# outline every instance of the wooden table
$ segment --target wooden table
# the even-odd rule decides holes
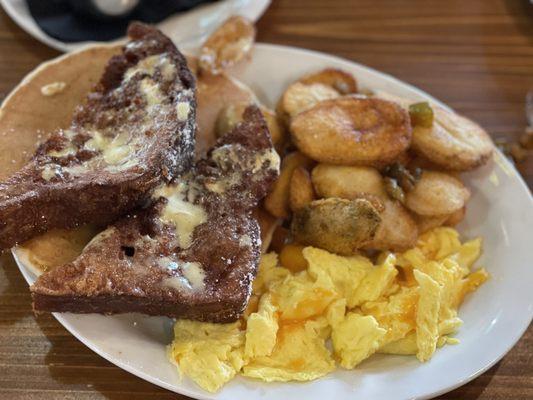
[[[484,125],[494,138],[515,137],[523,132],[525,126],[524,97],[528,89],[533,89],[533,10],[528,0],[389,0],[274,0],[273,4],[258,24],[259,40],[314,49],[348,58],[391,74],[428,92]],[[82,399],[139,400],[181,398],[121,370],[98,356],[78,341],[50,316],[34,318],[26,284],[10,257],[4,254],[0,260],[0,399]],[[480,377],[439,399],[533,399],[533,331],[531,327],[518,344],[504,359]],[[29,37],[0,11],[0,98],[4,97],[22,77],[41,62],[59,54]],[[533,164],[531,160],[520,168],[529,185],[533,187]]]

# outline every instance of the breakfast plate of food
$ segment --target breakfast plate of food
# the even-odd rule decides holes
[[[533,314],[531,255],[528,238],[533,220],[533,198],[515,169],[495,147],[484,129],[424,92],[394,78],[354,62],[311,51],[254,42],[255,29],[247,19],[232,16],[195,51],[184,56],[164,34],[143,24],[130,25],[127,44],[91,46],[44,64],[28,75],[3,103],[0,118],[0,247],[11,250],[31,290],[35,313],[53,312],[56,319],[89,348],[123,369],[164,388],[198,399],[238,399],[319,398],[427,399],[453,389],[480,375],[508,352],[529,325]]]

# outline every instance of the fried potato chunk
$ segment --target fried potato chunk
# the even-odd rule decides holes
[[[304,207],[314,200],[314,191],[309,172],[304,167],[299,167],[294,170],[290,181],[289,200],[290,209],[294,212]]]
[[[242,121],[242,117],[244,110],[251,104],[248,102],[240,102],[236,103],[230,104],[219,111],[215,125],[215,132],[217,137],[221,137],[233,129],[238,123]],[[267,123],[268,128],[271,135],[272,141],[275,146],[280,145],[284,140],[286,136],[284,128],[282,127],[277,118],[275,112],[261,105],[259,105],[260,110]]]
[[[261,252],[264,253],[268,250],[273,237],[274,231],[280,226],[281,220],[273,216],[262,207],[257,207],[253,212],[254,217],[258,222],[260,228],[261,246]]]
[[[422,216],[439,216],[453,213],[464,207],[470,196],[470,192],[463,184],[460,180],[448,174],[434,171],[425,171],[415,185],[414,188],[407,193],[405,199],[405,204],[408,209]]]
[[[416,152],[437,165],[442,169],[464,171],[473,169],[483,164],[491,157],[494,146],[490,136],[476,123],[451,111],[432,105],[434,113],[434,121],[432,127],[415,126],[413,130],[412,148]]]
[[[295,82],[286,89],[279,101],[277,107],[277,112],[288,127],[290,120],[300,113],[311,108],[322,101],[337,98],[341,95],[335,89],[328,85],[318,83],[304,84],[300,82]]]
[[[419,231],[416,222],[407,210],[397,201],[389,199],[384,199],[384,211],[380,214],[381,222],[372,241],[364,247],[368,249],[398,251],[404,251],[416,245]]]
[[[386,195],[383,183],[383,178],[377,169],[372,167],[358,166],[345,166],[326,164],[318,164],[312,171],[311,178],[317,195],[324,198],[331,197],[337,197],[347,199],[361,198],[361,194],[369,194],[380,197],[385,197]]]
[[[223,23],[220,27],[216,29],[206,41],[201,48],[198,66],[201,73],[218,74],[223,70],[232,66],[245,58],[251,52],[255,39],[256,32],[253,23],[247,19],[241,16],[232,16]]]
[[[423,216],[414,213],[413,212],[413,217],[416,222],[420,234],[424,233],[430,230],[444,225],[450,216],[450,215]]]
[[[284,246],[279,254],[279,259],[282,266],[283,266],[292,272],[295,273],[308,269],[308,263],[303,254],[303,249],[306,247],[298,244],[291,243]]]
[[[295,169],[301,166],[307,169],[312,167],[313,161],[298,151],[289,154],[283,159],[280,170],[280,174],[271,191],[264,200],[264,207],[274,216],[281,218],[287,218],[290,213],[289,201],[290,191],[290,184],[293,173]]]
[[[306,84],[310,84],[319,83],[330,86],[343,95],[355,93],[357,92],[357,84],[353,75],[340,69],[332,68],[325,68],[325,69],[306,75],[297,81]]]
[[[335,198],[329,198],[315,201],[294,213],[291,228],[294,238],[298,243],[315,246],[341,255],[353,255],[360,248],[373,238],[381,220],[379,213],[371,203],[364,199],[351,200]]]
[[[466,214],[466,206],[459,210],[449,215],[444,224],[447,226],[449,226],[453,227],[459,224],[464,218]]]
[[[324,163],[347,165],[373,165],[391,162],[403,152],[409,146],[411,138],[411,127],[408,113],[397,104],[377,98],[358,98],[348,96],[321,102],[312,108],[302,112],[295,116],[290,125],[290,130],[293,141],[300,151],[315,160]]]

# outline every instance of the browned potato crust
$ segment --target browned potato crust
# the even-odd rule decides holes
[[[336,197],[348,199],[360,198],[362,194],[369,194],[380,197],[385,197],[386,195],[383,184],[383,179],[378,170],[372,167],[358,166],[345,166],[326,164],[319,164],[312,170],[312,181],[317,195],[324,198],[331,197]]]
[[[306,75],[297,81],[304,84],[321,83],[332,87],[343,95],[355,93],[357,92],[357,84],[353,75],[340,69],[332,68],[327,68],[320,71]]]
[[[473,169],[483,164],[491,157],[494,147],[490,136],[476,123],[451,111],[432,105],[434,112],[434,122],[431,128],[419,127],[413,128],[412,148],[416,152],[437,165],[442,169],[463,171]]]
[[[295,82],[286,89],[279,101],[276,110],[281,119],[288,125],[290,124],[290,120],[298,114],[314,106],[322,101],[332,99],[339,97],[339,93],[334,89],[331,86],[319,83],[305,84],[299,82]]]
[[[280,226],[281,220],[273,216],[261,207],[257,207],[254,211],[254,216],[257,220],[260,228],[261,244],[261,249],[262,253],[266,252],[269,247],[273,237],[273,235],[278,226]]]
[[[405,198],[405,204],[408,209],[422,216],[440,216],[454,213],[464,207],[470,196],[470,192],[463,184],[460,180],[448,174],[434,171],[424,171],[412,190],[408,191]]]
[[[347,96],[321,102],[312,108],[300,113],[294,117],[290,125],[290,130],[293,141],[300,151],[316,161],[333,164],[350,165],[373,165],[380,163],[391,162],[409,147],[411,136],[411,127],[408,113],[397,104],[377,98],[358,98]]]
[[[309,172],[304,167],[298,167],[293,172],[290,183],[289,200],[290,209],[294,212],[306,206],[314,200],[314,191]]]
[[[270,244],[270,251],[273,251],[279,254],[282,250],[285,245],[289,242],[290,236],[290,231],[286,228],[279,224],[274,231],[272,237]]]
[[[418,228],[420,234],[424,233],[432,229],[442,226],[446,222],[450,215],[425,216],[423,216],[413,213],[413,217],[417,224]]]
[[[385,210],[380,214],[381,218],[381,222],[372,241],[364,247],[368,249],[399,251],[404,251],[415,246],[418,237],[419,231],[416,223],[408,211],[397,201],[386,199],[384,201]]]
[[[251,51],[255,38],[256,32],[253,23],[247,19],[241,16],[232,16],[216,29],[206,41],[201,48],[198,66],[201,73],[219,74],[222,70],[234,65],[246,57]]]
[[[279,260],[281,265],[286,268],[295,273],[308,269],[308,263],[303,254],[303,249],[306,247],[298,244],[291,243],[284,246],[279,254]]]
[[[281,164],[280,175],[278,179],[273,186],[271,191],[264,200],[264,207],[273,215],[279,218],[288,218],[290,213],[289,202],[289,198],[290,182],[295,169],[301,166],[305,168],[311,168],[314,162],[300,152],[294,152],[287,155],[283,160]]]
[[[314,201],[294,214],[291,227],[291,232],[298,243],[315,246],[342,255],[351,255],[373,238],[375,234],[381,219],[379,213],[369,201],[362,199],[350,200],[335,198],[330,198]]]
[[[466,206],[464,207],[448,216],[448,217],[445,222],[445,225],[453,227],[459,224],[464,218],[466,214]]]

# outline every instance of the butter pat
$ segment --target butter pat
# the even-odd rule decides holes
[[[61,150],[58,151],[54,150],[50,151],[47,153],[49,156],[61,158],[61,157],[65,157],[70,155],[74,155],[77,153],[77,149],[75,148],[70,144],[70,145]]]
[[[268,168],[274,170],[279,171],[280,165],[280,158],[278,154],[274,149],[270,149],[263,152],[256,157],[254,165],[252,172],[255,173],[262,169],[265,164],[268,163]]]
[[[85,143],[85,148],[94,151],[101,152],[105,162],[111,165],[116,165],[122,163],[133,154],[131,145],[127,143],[130,139],[129,134],[123,132],[114,137],[108,137],[103,135],[99,132],[94,132],[93,137]]]
[[[201,264],[197,262],[177,262],[180,267],[182,275],[180,276],[175,276],[167,278],[163,281],[163,286],[179,290],[185,289],[194,290],[200,290],[204,288],[205,273],[203,269]]]
[[[186,197],[187,186],[183,183],[179,183],[175,185],[164,186],[155,191],[154,198],[165,197],[168,201],[161,214],[161,221],[175,226],[178,245],[183,249],[189,248],[192,243],[192,236],[195,228],[207,221],[207,214],[202,206],[194,204],[188,201]]]
[[[57,172],[57,170],[55,166],[46,165],[43,169],[41,173],[41,176],[44,180],[49,181],[54,177],[56,176]]]
[[[149,107],[152,107],[156,105],[161,103],[162,97],[160,92],[158,86],[151,81],[152,80],[147,78],[142,80],[140,85],[140,89],[144,96]]]
[[[45,96],[52,96],[57,94],[61,92],[65,89],[67,83],[63,82],[54,82],[49,84],[48,84],[41,87],[41,94]]]
[[[178,119],[179,121],[183,121],[187,120],[188,117],[190,112],[190,106],[188,102],[178,102],[176,106],[176,110]]]

